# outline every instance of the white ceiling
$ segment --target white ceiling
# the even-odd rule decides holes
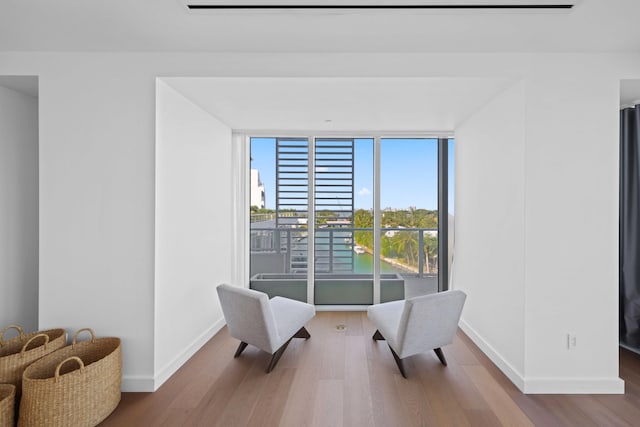
[[[207,51],[230,52],[510,52],[625,51],[640,51],[640,0],[584,0],[571,13],[439,12],[434,13],[413,11],[340,13],[318,12],[239,13],[227,12],[189,12],[183,0],[112,0],[99,2],[83,0],[5,0],[0,3],[0,51],[46,50],[79,51]]]
[[[513,82],[503,79],[435,78],[218,78],[163,78],[162,80],[232,128],[238,130],[317,131],[374,131],[393,132],[420,131],[449,132]]]
[[[0,76],[0,86],[14,90],[33,97],[38,97],[38,76]]]

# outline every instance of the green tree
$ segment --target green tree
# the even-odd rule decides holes
[[[324,209],[326,210],[320,210],[316,211],[316,224],[325,224],[329,221],[334,219],[338,217],[337,216],[334,212]]]
[[[373,216],[371,212],[367,210],[363,209],[358,209],[354,214],[354,228],[373,228]],[[354,232],[354,237],[355,243],[361,246],[371,249],[373,248],[373,236],[371,231],[359,230]]]
[[[425,233],[424,238],[423,245],[423,249],[425,256],[425,273],[431,273],[436,268],[438,249],[438,240],[437,236],[433,236]]]
[[[403,256],[409,265],[417,265],[418,253],[418,240],[416,232],[406,231],[398,231],[392,239],[392,247],[395,249],[399,256]]]
[[[380,251],[382,256],[386,258],[393,257],[391,256],[395,255],[391,239],[385,235],[382,235],[380,245],[381,249]]]
[[[355,211],[354,218],[354,224],[355,228],[373,228],[373,216],[371,212],[367,210],[363,209],[359,209]]]

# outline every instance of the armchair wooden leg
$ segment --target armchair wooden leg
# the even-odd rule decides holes
[[[392,353],[396,363],[402,375],[406,380],[407,377],[404,368],[402,359],[400,359],[394,350],[389,346],[389,350],[390,349]]]
[[[444,355],[441,349],[442,348],[435,348],[434,351],[441,363],[445,366],[447,366],[447,363]]]
[[[273,354],[270,362],[267,368],[266,373],[270,373],[276,365],[282,355],[291,341],[291,339],[290,339],[284,344],[274,353]]]
[[[277,350],[272,355],[272,357],[265,373],[270,373],[274,368],[278,362],[280,358],[293,338],[300,338],[309,339],[310,335],[306,328],[302,326],[294,335]]]
[[[239,357],[248,344],[245,342],[240,342],[240,344],[236,351],[234,355],[234,359],[235,358]]]
[[[308,339],[310,338],[310,334],[309,333],[304,326],[298,331],[297,331],[293,338],[301,338]]]
[[[376,330],[372,338],[374,340],[385,340],[385,339],[379,331],[380,330]]]

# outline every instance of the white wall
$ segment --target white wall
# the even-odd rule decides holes
[[[156,151],[156,214],[155,337],[155,387],[159,386],[224,325],[224,320],[215,288],[220,283],[230,283],[232,262],[231,237],[232,210],[231,129],[184,97],[159,79],[157,84]]]
[[[94,325],[98,334],[123,337],[124,387],[129,390],[152,390],[155,386],[155,322],[155,102],[156,76],[349,77],[365,76],[416,77],[511,77],[525,82],[525,163],[530,179],[525,179],[525,374],[547,382],[538,382],[552,392],[554,378],[564,381],[566,372],[574,379],[605,379],[604,383],[617,377],[617,206],[617,168],[619,79],[640,78],[640,55],[624,54],[346,54],[64,53],[0,52],[0,75],[39,75],[40,129],[40,262],[39,325],[75,328]],[[568,356],[559,338],[564,331],[575,327],[580,346]],[[501,250],[499,243],[488,241],[483,250],[488,253]],[[589,237],[578,237],[578,225],[589,225]],[[457,279],[455,270],[462,263],[455,257],[453,287]],[[461,215],[460,199],[456,199],[456,216]],[[456,229],[456,247],[460,244],[461,229]],[[490,329],[490,338],[501,334]]]
[[[0,328],[17,323],[27,331],[36,331],[38,326],[38,99],[0,86],[0,294]]]
[[[501,369],[515,382],[521,382],[524,376],[525,336],[524,314],[525,300],[524,211],[525,205],[524,157],[525,141],[525,101],[524,84],[521,81],[501,94],[456,129],[455,158],[455,221],[456,239],[453,278],[455,288],[465,291],[468,296],[462,319],[463,330],[483,346],[486,353],[494,353],[493,360],[501,364]]]
[[[81,327],[92,326],[97,335],[121,337],[123,352],[123,389],[128,390],[149,390],[153,388],[154,368],[153,322],[154,232],[154,175],[155,82],[148,72],[140,71],[140,63],[118,60],[110,54],[98,55],[79,54],[67,56],[46,55],[38,65],[29,67],[40,79],[40,297],[39,327],[65,327],[70,333]],[[4,64],[17,64],[0,60]]]
[[[539,74],[529,80],[527,96],[527,134],[525,164],[526,178],[525,236],[526,304],[526,392],[542,392],[553,389],[559,392],[588,392],[622,390],[622,381],[617,381],[618,339],[618,150],[619,111],[612,106],[619,106],[619,83],[597,68],[590,72],[559,76]],[[577,344],[575,350],[567,350],[567,333],[576,334]]]
[[[623,391],[623,382],[618,379],[617,314],[618,135],[617,80],[597,69],[588,73],[541,72],[526,78],[524,85],[516,86],[479,111],[458,130],[456,144],[456,243],[454,287],[469,291],[470,297],[463,317],[463,328],[521,390],[531,393],[614,393]],[[576,335],[578,345],[572,350],[567,347],[567,334]],[[477,231],[478,227],[488,227],[487,231]]]

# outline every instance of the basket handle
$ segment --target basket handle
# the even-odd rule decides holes
[[[77,330],[75,334],[73,335],[72,344],[72,348],[74,348],[76,344],[78,335],[82,332],[86,331],[90,332],[91,336],[91,343],[95,343],[95,338],[96,340],[95,334],[92,328],[80,328],[82,329]]]
[[[50,339],[48,335],[44,333],[38,333],[32,337],[24,344],[20,353],[20,357],[23,357],[26,350],[30,343],[36,339],[40,337],[44,337],[45,339],[44,346],[46,351],[46,347]]]
[[[62,366],[66,363],[70,361],[75,361],[79,364],[80,370],[82,373],[84,369],[84,364],[82,360],[78,357],[76,356],[72,356],[68,358],[67,358],[58,364],[55,371],[55,382],[57,382],[59,378],[60,374],[60,370]]]
[[[3,340],[4,334],[11,329],[15,329],[18,331],[20,339],[24,339],[25,335],[23,330],[20,326],[13,324],[8,326],[0,331],[0,347],[4,346]]]

